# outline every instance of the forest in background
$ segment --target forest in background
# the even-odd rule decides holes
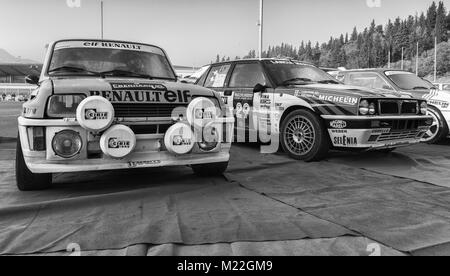
[[[378,24],[374,21],[367,27],[360,31],[355,27],[351,33],[342,34],[338,37],[331,37],[328,42],[323,43],[307,41],[303,41],[297,46],[286,43],[270,46],[261,55],[266,58],[279,57],[286,57],[311,62],[319,66],[334,68],[343,67],[350,69],[384,67],[388,66],[390,52],[391,68],[401,68],[402,47],[404,54],[404,70],[416,71],[417,42],[419,45],[419,74],[424,77],[433,74],[434,64],[434,46],[436,37],[438,44],[438,76],[450,75],[450,13],[442,2],[433,2],[426,12],[409,16],[403,19],[399,17],[394,20],[390,20],[384,25]],[[257,58],[256,50],[250,50],[246,56],[234,58],[234,59],[249,58]],[[217,55],[215,62],[231,60],[232,58],[228,57]]]

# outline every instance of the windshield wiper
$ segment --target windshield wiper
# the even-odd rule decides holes
[[[318,83],[323,84],[341,84],[337,81],[333,80],[320,80],[322,81],[318,81]]]
[[[293,84],[293,83],[298,84],[300,83],[298,82],[302,82],[302,84],[304,84],[314,82],[310,79],[306,78],[294,78],[287,80],[283,81],[282,85]]]
[[[421,86],[417,86],[412,88],[413,90],[426,89],[424,90],[428,89],[429,89],[429,88]]]
[[[49,70],[48,73],[55,73],[64,71],[73,72],[87,73],[93,75],[99,75],[99,73],[97,72],[90,71],[86,69],[78,67],[72,66],[63,66],[59,67]]]
[[[155,78],[149,75],[136,73],[131,71],[116,69],[108,71],[98,73],[103,77],[108,76],[118,76],[133,77],[150,79],[154,79]]]

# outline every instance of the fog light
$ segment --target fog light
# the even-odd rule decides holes
[[[198,143],[199,147],[204,151],[211,151],[215,149],[218,145],[221,138],[220,135],[220,131],[213,123],[208,125],[204,128],[203,133],[202,141]]]
[[[72,130],[63,130],[55,135],[52,141],[52,147],[55,153],[59,156],[65,158],[71,158],[77,155],[81,151],[82,147],[82,139],[80,135],[76,132]]]
[[[360,103],[359,111],[361,115],[367,115],[369,112],[369,102],[366,100],[362,100]]]

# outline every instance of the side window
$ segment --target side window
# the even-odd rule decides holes
[[[200,86],[204,86],[205,80],[206,80],[207,72],[205,72],[195,83],[195,84]]]
[[[258,63],[251,63],[247,64],[238,64],[236,65],[231,77],[229,87],[242,88],[253,88],[258,83],[262,84],[266,84],[266,82],[263,71],[262,66]]]
[[[225,82],[229,69],[230,71],[231,64],[227,64],[223,65],[213,66],[210,71],[206,79],[205,86],[204,84],[205,87],[214,88],[219,88],[224,87]]]
[[[370,88],[377,89],[388,89],[392,90],[392,87],[384,80],[378,75],[375,73],[369,73],[365,72],[363,73],[350,73],[345,79],[345,84]]]

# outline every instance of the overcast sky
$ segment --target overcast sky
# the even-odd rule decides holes
[[[258,49],[258,31],[257,27],[259,0],[105,0],[105,38],[109,39],[128,40],[159,45],[166,49],[173,63],[178,65],[199,66],[210,62],[218,54],[234,57],[245,55],[251,49]],[[332,36],[336,36],[344,32],[351,32],[354,25],[360,29],[369,25],[373,18],[380,24],[385,24],[389,18],[402,17],[426,10],[433,0],[265,0],[265,46],[286,42],[299,45],[302,40],[325,42]],[[0,0],[0,47],[17,56],[42,61],[45,44],[53,40],[65,38],[100,38],[100,0]],[[81,2],[81,8],[69,8],[66,2]],[[380,7],[369,7],[368,2],[382,2]],[[450,8],[450,0],[445,0],[446,7]]]

